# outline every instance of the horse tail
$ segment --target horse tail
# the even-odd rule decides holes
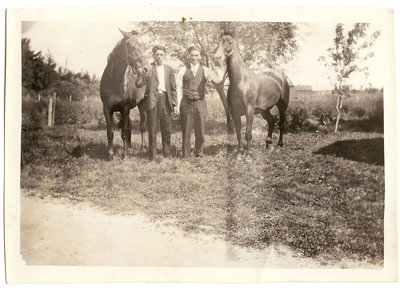
[[[289,80],[286,75],[283,75],[282,80],[283,80],[282,91],[282,99],[284,103],[285,110],[286,110],[289,104],[290,88]]]

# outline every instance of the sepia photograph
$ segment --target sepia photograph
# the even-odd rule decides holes
[[[192,7],[16,8],[7,10],[5,121],[5,252],[8,283],[123,282],[147,281],[166,282],[365,281],[397,281],[396,121],[393,8],[227,7]]]

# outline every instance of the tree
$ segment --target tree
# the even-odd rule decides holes
[[[292,23],[250,22],[209,22],[187,21],[180,21],[178,22],[142,22],[132,25],[144,35],[148,37],[148,44],[161,44],[169,50],[170,56],[182,64],[186,62],[188,57],[187,49],[194,44],[201,47],[203,56],[203,64],[207,66],[211,65],[210,58],[220,43],[221,34],[225,28],[235,29],[238,49],[244,60],[248,65],[260,69],[273,68],[282,63],[287,63],[293,56],[298,49],[295,37],[297,26]],[[213,84],[218,93],[222,102],[227,116],[228,130],[229,133],[234,133],[233,124],[228,108],[226,93],[222,82]]]
[[[324,57],[320,57],[319,60],[324,62],[327,67],[334,72],[336,82],[335,85],[334,91],[337,95],[337,104],[336,108],[338,112],[335,130],[337,132],[342,106],[343,96],[349,96],[349,85],[348,80],[353,72],[358,71],[368,73],[368,67],[363,65],[364,61],[374,56],[373,52],[372,52],[367,49],[374,45],[375,41],[380,35],[380,31],[375,31],[370,35],[366,35],[370,24],[364,23],[356,23],[351,30],[345,33],[343,24],[340,23],[336,25],[334,43],[333,47],[328,49],[329,61]]]
[[[84,95],[93,95],[98,94],[99,82],[96,75],[90,76],[88,71],[83,70],[79,73],[74,73],[67,68],[67,59],[64,67],[59,66],[57,69],[57,65],[49,51],[45,57],[43,57],[41,51],[35,52],[31,50],[29,39],[23,38],[21,42],[22,51],[22,86],[28,91],[38,92],[46,89],[48,93],[56,92],[59,97],[67,99],[71,96],[75,99],[79,99]]]
[[[43,64],[40,70],[39,71],[40,78],[39,78],[42,84],[42,89],[47,89],[54,83],[59,80],[60,76],[56,70],[57,63],[54,60],[49,51],[48,54],[43,60]]]
[[[55,82],[59,79],[59,75],[55,69],[57,65],[50,54],[44,58],[40,52],[35,52],[31,50],[30,43],[30,39],[23,38],[21,42],[22,62],[22,84],[28,91],[32,90],[36,92],[49,88],[51,84]]]
[[[35,63],[40,57],[40,52],[36,53],[35,52],[31,50],[30,44],[30,40],[25,38],[23,38],[21,42],[21,46],[22,66],[22,86],[29,90],[35,85],[34,82],[35,81],[34,76],[35,72],[34,67],[35,67]]]

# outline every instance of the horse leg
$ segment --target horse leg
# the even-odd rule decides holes
[[[125,106],[124,105],[121,111],[121,115],[122,127],[121,135],[123,142],[124,147],[124,151],[123,158],[126,158],[128,154],[128,143],[131,132],[129,128],[129,115],[130,111],[129,107]]]
[[[231,111],[232,117],[234,121],[236,130],[237,142],[238,142],[235,154],[237,154],[241,151],[242,147],[241,138],[241,114],[231,108]]]
[[[278,144],[278,146],[283,147],[283,135],[285,128],[286,111],[287,105],[286,107],[283,105],[279,105],[278,107],[280,116],[278,126],[279,124],[280,134]]]
[[[128,148],[132,148],[131,136],[132,132],[132,122],[129,116],[128,118],[128,130],[129,132],[127,136],[127,140]]]
[[[246,133],[245,135],[247,143],[247,153],[250,154],[251,143],[252,139],[252,128],[254,116],[254,109],[253,107],[249,105],[247,108],[246,117]]]
[[[147,114],[145,110],[143,110],[139,109],[140,120],[140,124],[141,142],[140,151],[147,150],[146,144],[145,141],[145,134],[146,128]]]
[[[269,127],[268,134],[266,141],[266,148],[268,148],[268,145],[272,143],[272,134],[274,129],[275,121],[273,117],[270,112],[270,109],[266,109],[268,110],[264,110],[261,114],[263,118],[267,121]]]
[[[103,105],[103,110],[105,117],[107,125],[107,129],[108,151],[108,157],[110,161],[113,160],[113,154],[114,156],[113,147],[113,140],[114,136],[113,129],[113,112],[107,107]]]

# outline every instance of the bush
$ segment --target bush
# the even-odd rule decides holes
[[[96,125],[100,122],[104,122],[102,120],[104,117],[102,110],[101,101],[75,101],[71,102],[62,100],[59,100],[57,103],[55,119],[55,125],[70,124],[91,124]]]
[[[99,95],[99,85],[96,83],[88,83],[78,78],[76,79],[72,79],[68,81],[60,80],[52,84],[51,89],[50,87],[51,92],[56,92],[59,98],[64,100],[68,100],[71,96],[73,101],[83,100],[86,96],[95,95]]]
[[[317,104],[317,106],[311,108],[312,110],[311,114],[314,119],[320,123],[318,124],[324,125],[328,125],[335,119],[336,115],[336,110],[334,106],[330,107],[326,105],[324,106],[320,104]]]
[[[336,105],[337,100],[335,96],[330,94],[321,94],[317,92],[314,94],[298,94],[296,98],[291,101],[289,105],[288,118],[286,122],[289,131],[295,131],[304,130],[304,131],[329,129],[333,126],[337,116]],[[367,131],[365,127],[372,131],[383,131],[383,95],[381,90],[372,90],[365,92],[356,91],[349,96],[343,99],[343,105],[341,113],[341,119],[347,121],[354,123],[360,123],[350,129],[356,131]],[[360,125],[361,122],[364,126]],[[376,92],[374,95],[372,92]]]
[[[39,130],[43,129],[43,128],[46,123],[47,107],[46,102],[43,101],[39,102],[32,100],[27,99],[23,99],[22,104],[22,130]]]
[[[361,107],[357,107],[359,106],[355,107],[354,106],[353,112],[355,115],[356,116],[359,118],[361,118],[365,116],[366,112],[365,108]]]
[[[288,112],[287,110],[286,116],[285,127],[286,127],[288,131],[293,132],[303,130],[304,126],[306,122],[309,117],[309,114],[306,106],[296,106],[294,107],[289,107]]]

